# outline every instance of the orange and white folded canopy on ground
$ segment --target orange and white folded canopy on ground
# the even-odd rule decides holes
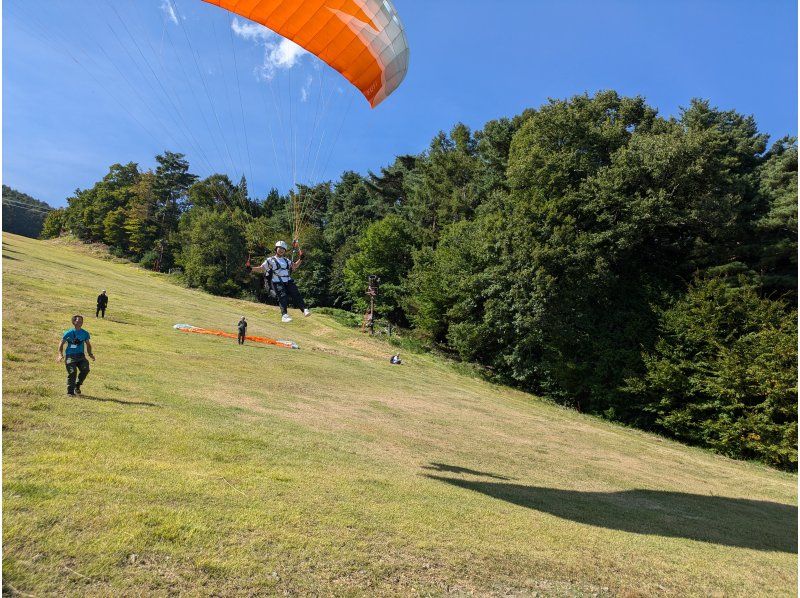
[[[387,0],[203,0],[263,25],[314,54],[340,73],[362,92],[373,108],[377,106],[399,86],[408,69],[409,51],[403,27],[392,3]]]

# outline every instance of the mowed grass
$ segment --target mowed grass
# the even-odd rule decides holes
[[[319,315],[282,325],[277,308],[217,297],[173,285],[167,277],[103,258],[84,247],[3,235],[3,593],[96,596],[125,595],[464,595],[645,596],[658,595],[791,596],[797,594],[797,477],[754,464],[737,462],[559,408],[535,397],[464,376],[436,357],[406,354],[401,368],[388,365],[392,347]],[[74,312],[84,312],[97,358],[80,398],[65,397],[65,367],[55,362],[57,345]],[[240,315],[248,315],[250,334],[295,340],[302,349],[295,351],[179,332],[171,328],[176,322],[233,331]],[[94,298],[105,288],[111,298],[106,320],[94,319]]]

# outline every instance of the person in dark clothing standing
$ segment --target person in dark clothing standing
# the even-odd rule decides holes
[[[98,294],[97,300],[96,317],[102,314],[103,319],[105,316],[105,311],[108,304],[108,297],[106,294],[106,290],[103,290],[99,296]]]
[[[258,268],[253,268],[252,272],[263,272],[267,278],[267,284],[271,284],[275,291],[282,312],[282,322],[288,323],[292,321],[287,309],[290,300],[302,311],[304,316],[308,316],[312,313],[306,306],[302,297],[291,275],[302,263],[303,254],[300,250],[298,259],[294,262],[287,256],[288,246],[283,240],[275,243],[275,255],[268,257]]]
[[[84,344],[88,352],[88,356],[94,361],[93,349],[89,341],[90,335],[83,327],[83,316],[75,314],[72,318],[73,328],[65,332],[57,350],[59,354],[58,363],[66,358],[67,380],[67,396],[81,395],[81,386],[90,372],[89,363],[84,352]],[[64,353],[65,346],[67,347]]]
[[[246,337],[246,333],[247,323],[245,316],[242,316],[238,324],[238,344],[243,345]]]

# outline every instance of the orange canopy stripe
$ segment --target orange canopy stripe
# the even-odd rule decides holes
[[[295,43],[321,59],[336,70],[361,91],[372,107],[377,106],[397,88],[405,77],[408,67],[409,51],[404,30],[393,4],[388,0],[204,0],[264,26]]]

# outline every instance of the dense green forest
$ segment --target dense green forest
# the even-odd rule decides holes
[[[2,224],[2,231],[34,238],[38,238],[42,231],[45,218],[48,212],[53,208],[46,203],[35,199],[27,194],[18,191],[3,184],[2,189],[2,205],[3,209]]]
[[[737,458],[754,459],[788,470],[797,469],[797,142],[787,137],[771,144],[752,118],[695,100],[675,118],[663,118],[641,98],[604,92],[551,102],[516,116],[492,121],[476,132],[461,124],[434,137],[425,153],[403,156],[367,176],[345,171],[338,180],[296,190],[306,206],[315,206],[301,240],[307,257],[296,279],[310,304],[363,311],[367,275],[380,275],[379,313],[423,341],[481,366],[493,379],[539,393],[585,412],[667,435]],[[165,151],[154,170],[141,171],[136,163],[114,164],[102,181],[68,199],[69,206],[48,215],[43,236],[54,236],[65,230],[84,240],[108,243],[112,251],[160,271],[182,268],[187,284],[218,294],[266,299],[259,282],[245,267],[249,257],[261,260],[277,238],[290,239],[292,216],[289,198],[274,190],[263,198],[251,198],[244,176],[237,183],[220,173],[200,181],[182,155]]]

